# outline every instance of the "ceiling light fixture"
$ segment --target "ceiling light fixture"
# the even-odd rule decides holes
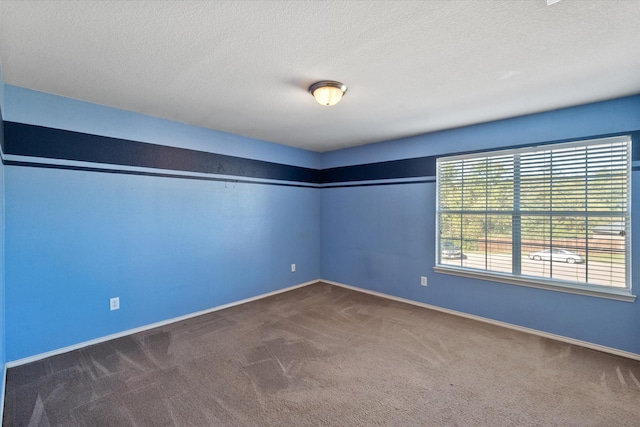
[[[345,84],[335,81],[320,81],[311,85],[308,90],[319,104],[326,106],[332,106],[339,103],[347,89]]]

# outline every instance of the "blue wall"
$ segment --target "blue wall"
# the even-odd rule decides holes
[[[4,246],[5,241],[4,234],[5,227],[4,214],[4,164],[1,158],[0,159],[0,375],[3,375],[5,362],[6,362],[5,347],[6,340],[5,331],[5,283],[4,274],[5,270],[4,265],[5,265]],[[1,148],[4,144],[3,114],[4,102],[4,83],[2,75],[1,63],[0,65],[0,157],[2,156]],[[0,396],[4,396],[4,379],[0,377]],[[2,408],[0,408],[0,415],[2,412]]]
[[[418,182],[404,182],[400,179],[388,179],[377,182],[384,185],[360,186],[345,179],[321,190],[322,222],[322,274],[325,279],[572,338],[640,354],[640,302],[632,303],[537,289],[435,273],[435,217],[436,187],[435,178],[426,176]],[[430,134],[417,137],[325,153],[321,163],[324,168],[343,167],[341,176],[348,177],[350,169],[362,181],[357,168],[344,166],[372,162],[383,162],[367,167],[372,179],[384,175],[384,169],[397,168],[397,162],[388,163],[384,161],[424,157],[427,164],[439,155],[504,147],[640,131],[640,95],[604,102]],[[639,171],[633,171],[632,242],[633,264],[640,265],[640,229],[636,226],[640,211]],[[428,287],[419,286],[421,275],[428,276]],[[634,138],[634,149],[640,145],[636,134]]]
[[[6,361],[5,354],[5,271],[5,217],[4,213],[5,187],[5,170],[4,163],[0,160],[0,369]],[[1,119],[2,111],[0,108],[0,147],[2,147],[4,140],[3,122]],[[0,80],[0,85],[2,84]]]
[[[595,136],[629,131],[638,128],[640,120],[638,112],[640,96],[631,96],[614,100],[595,103],[509,119],[437,132],[395,140],[323,153],[320,163],[322,169],[352,165],[428,156],[445,155],[472,150],[493,149],[507,147],[565,140],[591,138]]]
[[[6,355],[5,350],[6,344],[5,321],[5,250],[5,220],[4,211],[5,189],[5,169],[4,164],[0,158],[0,375],[3,375],[6,361]],[[0,107],[0,147],[2,147],[4,140],[4,136],[2,116],[2,111]],[[0,376],[0,396],[4,396],[4,379]],[[2,85],[1,76],[0,74],[0,86]],[[2,412],[2,408],[0,408],[0,415]]]
[[[79,102],[7,86],[7,115],[14,121],[5,123],[6,145],[6,289],[7,361],[18,359],[310,281],[320,277],[320,201],[317,189],[304,183],[238,176],[216,181],[216,174],[187,171],[166,171],[147,167],[167,152],[162,146],[148,146],[142,158],[133,158],[127,166],[68,160],[65,152],[53,159],[21,155],[22,150],[55,148],[65,150],[65,135],[28,125],[28,141],[15,141],[14,122],[41,124],[42,104],[53,110],[58,98],[60,110]],[[229,135],[237,145],[225,154],[243,154],[237,150],[255,149],[252,157],[280,164],[266,163],[270,169],[285,170],[292,164],[313,165],[317,160],[317,154]],[[154,142],[155,132],[135,123],[160,123],[168,134],[188,136],[200,132],[184,125],[117,111],[127,124],[109,135]],[[83,103],[81,119],[59,112],[61,127],[73,130],[76,119],[82,123],[81,131],[88,131],[84,118],[98,122],[105,108]],[[69,149],[80,151],[78,143],[89,138],[97,156],[109,152],[108,144],[120,142],[69,132]],[[185,150],[168,152],[179,162],[198,165],[204,154]],[[119,296],[121,309],[109,311],[109,298]],[[219,167],[240,161],[236,158],[213,159]],[[221,133],[201,131],[216,146]],[[33,102],[34,117],[29,116],[24,102]],[[39,136],[57,135],[55,140],[38,141]],[[297,264],[297,271],[292,274],[290,264]],[[48,116],[46,126],[56,125]],[[196,146],[203,149],[204,138]]]
[[[30,124],[131,140],[217,153],[251,159],[255,159],[318,169],[320,160],[318,153],[217,131],[184,124],[103,106],[5,84],[5,103],[4,120]]]
[[[4,181],[5,218],[4,295],[6,299],[4,361],[18,359],[320,278],[326,279],[640,354],[640,304],[615,301],[433,273],[435,254],[435,194],[434,161],[438,155],[640,131],[640,96],[631,97],[327,153],[322,155],[14,87],[4,87],[5,150]],[[130,149],[132,144],[146,148],[122,160],[110,160],[116,146]],[[634,261],[640,261],[639,227],[632,227]],[[115,296],[121,297],[121,310],[109,311],[108,300]],[[633,186],[634,213],[640,200],[638,185]],[[429,287],[419,285],[421,275],[429,276]],[[290,263],[297,263],[297,273],[290,272]],[[327,182],[327,188],[318,189],[316,182]],[[220,166],[220,175],[210,168]]]

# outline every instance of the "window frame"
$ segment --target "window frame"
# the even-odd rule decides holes
[[[485,150],[466,154],[438,157],[436,164],[436,213],[435,265],[433,270],[438,273],[446,274],[556,291],[611,299],[630,302],[635,301],[636,296],[632,294],[632,244],[631,240],[632,158],[632,138],[630,134],[610,137],[588,139],[506,149]],[[626,207],[624,214],[627,230],[625,238],[625,288],[566,280],[551,277],[533,276],[518,273],[507,273],[493,270],[474,268],[462,265],[443,264],[442,244],[449,239],[443,239],[441,231],[441,216],[448,211],[441,209],[441,168],[443,164],[462,160],[485,159],[514,156],[540,151],[558,150],[574,147],[586,147],[602,144],[611,144],[614,143],[626,143],[627,156],[625,168],[626,180]],[[518,247],[512,249],[511,256],[520,258],[523,245],[519,235],[523,229],[521,225],[512,227],[517,230],[518,236],[511,235],[511,239]],[[518,198],[521,190],[514,187],[514,212],[519,210],[522,205]],[[514,174],[520,174],[519,166],[514,165]],[[585,209],[584,214],[587,218],[590,211]],[[489,252],[485,246],[485,256]],[[457,211],[464,212],[464,207]],[[552,161],[544,164],[552,165]],[[551,209],[548,216],[552,217]],[[486,208],[488,216],[490,209]],[[520,265],[520,261],[513,263]]]

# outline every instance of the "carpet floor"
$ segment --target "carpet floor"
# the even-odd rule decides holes
[[[7,379],[3,426],[376,426],[640,426],[640,362],[603,353],[334,286],[318,283],[274,296],[9,369]]]

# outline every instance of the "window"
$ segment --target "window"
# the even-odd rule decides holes
[[[631,300],[630,235],[630,202],[631,138],[625,136],[442,158],[437,162],[437,231],[436,271],[585,294]]]

